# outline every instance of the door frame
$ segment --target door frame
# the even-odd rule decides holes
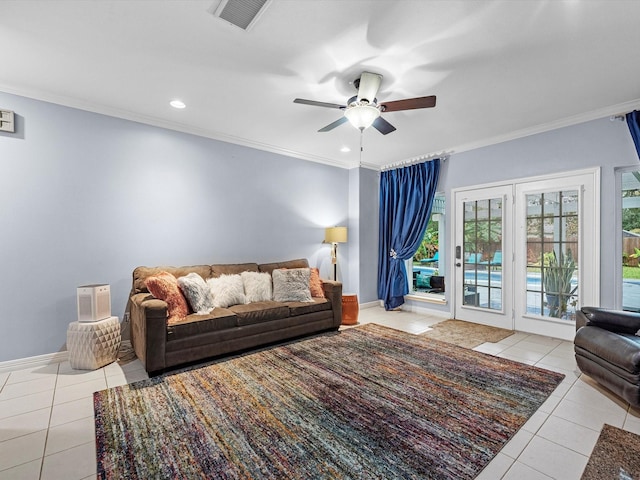
[[[585,228],[591,228],[593,255],[588,259],[584,259],[584,249],[581,248],[579,265],[588,265],[591,271],[585,275],[585,270],[581,270],[579,303],[577,309],[584,305],[600,306],[600,251],[601,245],[600,236],[600,189],[601,167],[561,172],[551,174],[527,177],[451,189],[451,220],[449,224],[449,252],[455,252],[458,215],[456,200],[457,195],[469,191],[474,191],[486,188],[513,186],[513,201],[517,203],[516,194],[516,185],[520,184],[559,180],[564,178],[585,175],[591,175],[590,187],[593,192],[593,202],[591,210],[587,212],[581,201],[580,212],[580,236],[585,235]],[[552,321],[545,321],[540,328],[528,328],[526,332],[572,340],[575,334],[575,324],[561,325]],[[462,271],[455,266],[455,255],[451,255],[450,272],[452,280],[450,283],[453,288],[451,295],[452,302],[451,313],[454,319],[459,314],[458,297],[458,277]],[[516,328],[522,324],[520,319],[516,318],[517,304],[516,279],[517,275],[514,268],[512,292],[513,322]],[[511,260],[515,266],[522,253],[518,246],[519,239],[518,232],[513,231],[511,235],[514,253]],[[513,208],[513,228],[519,228],[515,217],[517,208]]]

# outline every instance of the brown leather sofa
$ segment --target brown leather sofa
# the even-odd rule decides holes
[[[325,298],[314,298],[312,302],[256,302],[223,308],[216,308],[208,315],[191,314],[177,324],[167,325],[167,303],[150,295],[144,282],[148,276],[165,271],[179,277],[195,271],[205,279],[227,274],[237,274],[244,271],[271,272],[277,268],[305,268],[309,266],[306,258],[291,261],[263,264],[251,263],[202,265],[178,267],[137,267],[133,273],[133,283],[130,299],[131,339],[135,352],[149,374],[156,374],[173,367],[301,336],[338,328],[341,324],[342,310],[342,283],[322,279]]]
[[[580,370],[594,379],[607,388],[621,397],[635,407],[640,407],[640,337],[636,335],[640,328],[640,314],[628,312],[592,307],[584,307],[577,312],[576,325],[577,329],[574,344],[576,362]]]

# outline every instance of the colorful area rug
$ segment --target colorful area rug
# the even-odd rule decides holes
[[[432,325],[430,330],[422,334],[431,338],[472,349],[486,342],[496,343],[513,334],[514,331],[484,325],[458,320],[445,320],[445,321]]]
[[[581,480],[635,480],[640,479],[640,435],[605,424],[602,430],[584,471]]]
[[[401,478],[474,479],[560,383],[564,375],[372,324],[299,341],[189,370],[94,393],[98,479],[206,478],[211,479],[384,479]]]

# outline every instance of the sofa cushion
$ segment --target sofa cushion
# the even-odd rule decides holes
[[[167,328],[167,341],[171,341],[203,334],[214,331],[218,331],[233,328],[238,326],[237,317],[232,311],[222,308],[216,308],[209,314],[205,315],[191,314],[179,321],[174,323]]]
[[[244,288],[241,276],[239,274],[233,275],[228,275],[224,274],[218,277],[209,279],[207,281],[212,293],[214,306],[223,308],[238,304],[244,304],[245,302]]]
[[[188,266],[176,267],[168,266],[152,267],[140,266],[134,269],[133,274],[133,294],[149,292],[145,284],[146,278],[164,271],[170,273],[176,277],[176,278],[184,276],[192,272],[198,273],[203,279],[211,278],[211,267],[208,265],[196,265],[192,266]]]
[[[310,268],[296,268],[294,269],[277,269],[272,271],[273,285],[273,300],[279,302],[287,302],[294,301],[303,302],[312,301],[309,286],[310,272]]]
[[[331,303],[325,298],[320,298],[314,297],[311,302],[286,302],[286,304],[290,310],[290,314],[292,317],[311,313],[320,311],[331,310]]]
[[[263,302],[255,302],[243,305],[235,305],[229,308],[238,318],[238,326],[244,326],[279,319],[287,318],[290,314],[290,308],[285,304],[272,301],[267,301]]]
[[[241,276],[244,288],[245,298],[245,303],[264,301],[268,301],[272,300],[272,281],[270,273],[254,272],[242,272]]]
[[[202,277],[194,272],[192,272],[187,275],[177,279],[180,288],[187,300],[193,312],[204,316],[212,311],[214,307],[213,296],[210,288]]]
[[[159,272],[158,274],[147,277],[145,284],[153,296],[166,302],[167,306],[167,323],[171,324],[179,321],[189,315],[187,302],[179,288],[177,280],[171,273],[165,272]]]
[[[296,259],[294,260],[262,264],[259,265],[259,271],[268,273],[272,274],[273,270],[277,269],[308,268],[309,266],[307,259]]]
[[[211,277],[218,277],[222,275],[230,275],[239,274],[245,271],[251,271],[255,272],[259,271],[257,263],[244,263],[240,264],[217,264],[211,265]]]

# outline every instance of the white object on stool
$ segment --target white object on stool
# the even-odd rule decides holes
[[[111,363],[117,360],[117,355],[121,341],[120,323],[118,317],[113,316],[103,320],[92,322],[73,322],[69,324],[67,332],[67,347],[70,365],[74,369],[94,370]]]

